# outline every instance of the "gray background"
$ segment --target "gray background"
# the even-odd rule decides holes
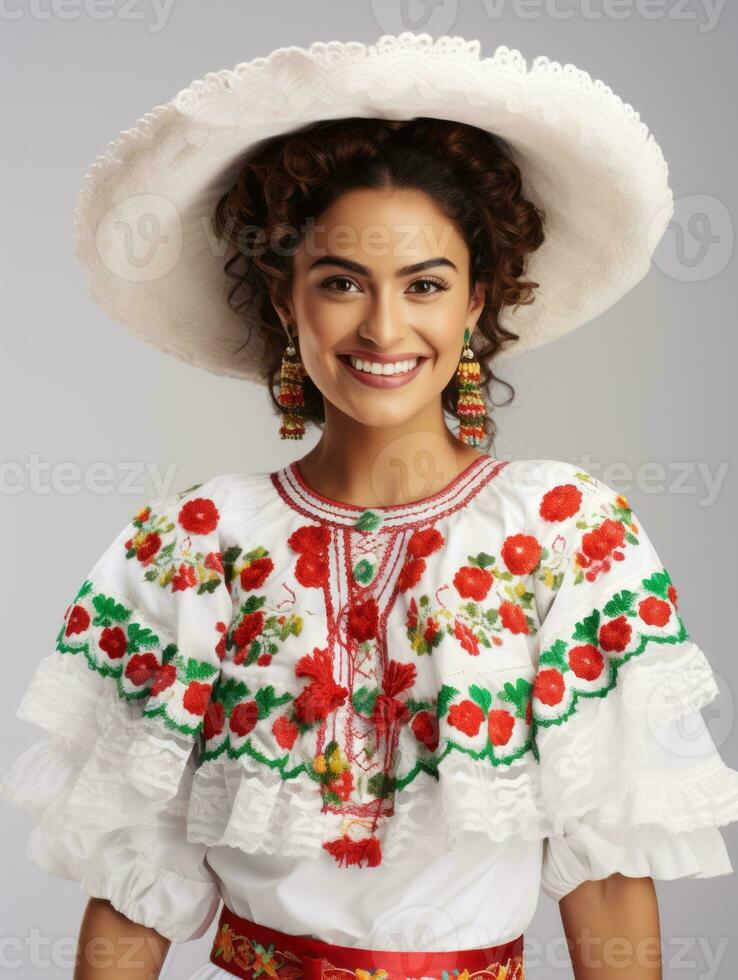
[[[274,469],[311,447],[315,433],[298,448],[280,441],[266,393],[246,383],[207,375],[141,344],[103,314],[86,295],[71,249],[71,214],[81,176],[111,138],[196,78],[289,44],[305,46],[315,40],[374,40],[405,29],[480,38],[485,56],[500,44],[576,65],[602,79],[641,113],[669,160],[677,211],[645,280],[605,314],[568,337],[505,364],[501,371],[518,392],[512,407],[498,409],[497,457],[574,460],[627,495],[680,590],[680,613],[716,671],[721,694],[704,715],[727,763],[738,768],[732,701],[738,674],[734,653],[736,401],[735,265],[732,215],[736,212],[736,127],[729,92],[735,91],[736,6],[693,0],[541,0],[422,4],[298,1],[260,5],[212,0],[161,7],[141,0],[105,4],[84,0],[36,0],[35,5],[6,2],[0,8],[4,105],[3,318],[4,380],[0,388],[3,413],[4,667],[1,770],[41,735],[13,715],[36,664],[51,651],[64,608],[93,561],[143,501],[158,494],[154,471],[179,490],[221,472]],[[0,969],[21,976],[66,977],[85,899],[76,884],[46,876],[24,857],[28,815],[6,806],[1,809],[3,889]],[[735,933],[735,875],[658,883],[667,977],[733,977],[738,967]],[[544,896],[525,937],[530,977],[569,977],[557,906]],[[214,927],[202,940],[173,947],[162,975],[182,978],[207,959]],[[734,824],[723,831],[736,864],[738,836]],[[28,941],[34,935],[43,943],[34,966]],[[663,467],[661,480],[641,466]]]

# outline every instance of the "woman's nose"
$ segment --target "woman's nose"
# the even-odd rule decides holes
[[[400,310],[399,303],[394,302],[392,298],[377,298],[367,316],[359,328],[359,337],[373,344],[378,348],[390,350],[397,347],[407,337],[409,330]]]

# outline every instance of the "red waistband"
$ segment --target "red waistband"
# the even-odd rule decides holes
[[[307,937],[291,935],[253,922],[237,915],[223,905],[210,957],[211,962],[235,976],[250,980],[268,977],[285,980],[347,980],[348,976],[371,980],[376,973],[376,980],[404,980],[408,977],[428,977],[446,980],[456,972],[468,971],[468,980],[478,977],[493,980],[524,980],[523,955],[523,935],[506,943],[491,947],[443,952],[384,951],[336,945]]]

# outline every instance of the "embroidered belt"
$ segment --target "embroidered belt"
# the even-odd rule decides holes
[[[494,980],[524,980],[523,953],[523,935],[506,943],[490,947],[447,952],[386,951],[334,945],[324,941],[289,934],[257,924],[237,915],[224,905],[219,918],[218,927],[209,960],[225,971],[245,980],[257,980],[270,977],[279,980],[346,980],[350,977],[360,980],[405,980],[410,977],[434,978],[438,980],[473,980],[478,977]]]

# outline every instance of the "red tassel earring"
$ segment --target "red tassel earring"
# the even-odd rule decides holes
[[[469,345],[470,331],[466,327],[464,335],[464,347],[457,371],[458,390],[456,412],[460,422],[458,438],[467,445],[478,446],[483,442],[485,435],[484,423],[486,418],[486,408],[481,389],[481,372],[480,365]]]
[[[281,439],[302,439],[305,431],[304,425],[305,409],[303,382],[306,374],[298,352],[291,336],[288,332],[288,343],[282,358],[280,376],[280,386],[278,401],[283,410],[282,415],[282,422],[279,432]]]

